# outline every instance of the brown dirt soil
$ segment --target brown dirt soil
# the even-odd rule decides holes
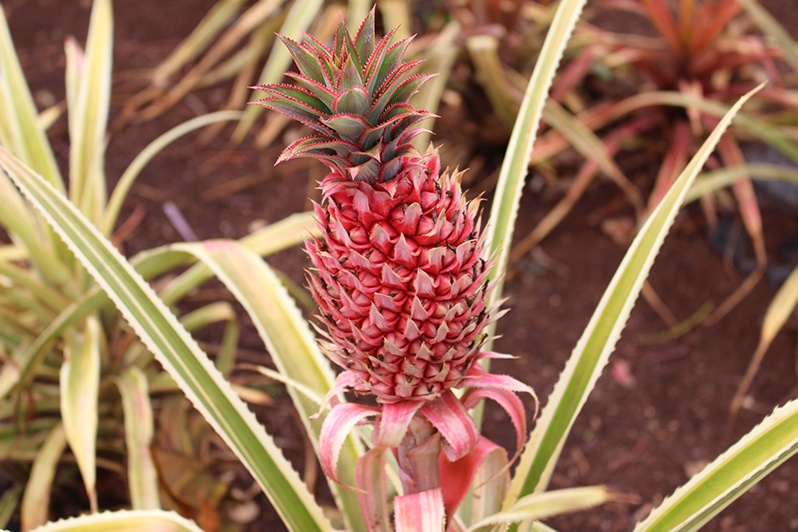
[[[729,402],[757,344],[759,324],[777,288],[763,283],[716,326],[701,326],[674,340],[646,345],[645,338],[666,328],[648,303],[639,301],[608,368],[579,416],[553,477],[552,488],[602,484],[638,498],[637,504],[611,504],[596,510],[554,519],[550,524],[561,530],[627,530],[655,504],[757,423],[777,405],[796,395],[796,347],[798,324],[793,318],[771,347],[750,392],[753,401],[732,427],[728,421]],[[497,350],[518,357],[493,366],[499,371],[510,373],[533,386],[544,402],[626,249],[612,241],[599,226],[622,200],[613,185],[598,184],[536,252],[520,261],[506,286],[511,312],[500,321]],[[301,163],[271,169],[281,147],[257,149],[248,143],[230,149],[224,141],[230,130],[208,146],[199,146],[196,134],[172,147],[146,168],[126,204],[125,216],[141,208],[145,215],[124,249],[128,253],[181,239],[163,212],[164,202],[174,202],[199,238],[240,238],[258,224],[270,223],[305,208],[309,181],[321,177],[321,169]],[[690,208],[681,214],[656,263],[650,280],[653,287],[679,320],[686,319],[707,301],[720,302],[738,286],[742,278],[710,247],[700,211]],[[91,2],[67,2],[52,0],[6,0],[5,6],[25,72],[40,105],[63,99],[63,40],[69,34],[84,42]],[[129,80],[159,61],[197,24],[214,0],[115,2],[115,114],[130,91]],[[794,494],[798,472],[798,462],[794,457],[712,521],[706,530],[798,530],[798,509]],[[132,125],[114,133],[108,153],[107,172],[112,184],[142,147],[170,127],[200,113],[218,108],[227,97],[229,86],[201,90],[155,121]],[[301,461],[303,445],[295,431],[283,432],[281,428],[296,422],[280,408],[258,413],[293,460]],[[798,216],[769,211],[764,231],[774,258],[779,246],[798,233]],[[523,202],[516,233],[526,235],[558,199],[527,193]],[[305,257],[301,250],[290,250],[269,261],[301,284]],[[508,422],[498,411],[487,410],[485,433],[511,447],[513,435]],[[245,190],[218,197],[208,197],[214,187],[238,177],[258,173],[261,178]],[[50,132],[61,163],[65,164],[69,144],[63,119]],[[278,530],[280,526],[264,499],[265,510],[253,530]],[[244,335],[243,348],[262,353],[264,349],[251,330]],[[636,182],[650,181],[655,165],[647,164],[638,171]],[[783,3],[782,15],[798,27],[797,14]],[[446,159],[447,134],[445,129],[437,135]]]

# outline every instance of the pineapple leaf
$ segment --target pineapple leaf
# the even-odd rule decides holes
[[[325,65],[333,61],[332,51],[324,45],[324,44],[311,34],[305,33],[304,35],[303,46],[313,49],[321,60],[321,64]]]
[[[87,270],[117,306],[122,314],[204,417],[239,458],[257,481],[289,528],[305,530],[330,530],[331,525],[301,480],[272,439],[203,352],[152,289],[119,253],[79,211],[43,179],[0,147],[0,166],[68,245]]]
[[[335,93],[326,86],[314,80],[308,78],[298,73],[288,72],[285,76],[292,78],[298,82],[318,99],[322,103],[328,108],[325,112],[329,112],[332,109],[335,98]]]
[[[319,114],[307,110],[298,102],[289,100],[281,101],[275,98],[266,98],[256,102],[257,104],[275,111],[290,117],[302,123],[326,136],[332,136],[334,132],[319,122]]]
[[[636,525],[634,531],[698,530],[711,519],[777,467],[798,453],[798,400],[792,400],[775,410],[759,424],[711,463],[670,495],[642,521]]]
[[[364,454],[358,462],[356,474],[356,487],[361,490],[360,499],[364,517],[372,526],[371,530],[383,532],[389,532],[391,529],[389,525],[390,521],[391,506],[387,488],[386,460],[389,450],[383,447],[378,447],[370,450]]]
[[[307,78],[316,80],[327,79],[319,57],[313,54],[309,48],[300,44],[293,40],[281,35],[277,35],[288,49],[290,54],[299,68],[301,73]]]
[[[381,412],[376,407],[351,403],[339,403],[328,413],[319,435],[318,445],[320,462],[325,472],[330,479],[338,484],[341,484],[337,463],[344,446],[353,428],[364,419],[377,416]],[[342,381],[340,376],[333,390],[337,391]]]
[[[325,139],[321,140],[317,137],[304,137],[296,141],[287,147],[281,156],[281,160],[287,158],[302,156],[306,156],[315,157],[319,155],[326,155],[332,153],[339,156],[343,154],[347,154],[358,149],[357,145],[339,139],[331,140]]]
[[[445,513],[443,497],[440,487],[397,497],[394,501],[395,509],[395,519],[398,530],[433,530],[440,529],[442,524],[445,520]]]
[[[395,29],[384,36],[376,45],[372,53],[369,57],[364,73],[367,82],[367,90],[372,94],[381,85],[384,80],[381,80],[379,76],[374,74],[379,72],[385,61],[385,57],[389,48],[390,41],[397,30]]]
[[[381,117],[384,110],[392,104],[404,102],[417,92],[421,85],[435,76],[431,74],[420,74],[410,78],[404,78],[401,76],[394,77],[385,88],[380,90],[380,96],[366,115],[366,119],[371,123],[376,123]],[[414,66],[418,63],[406,63],[403,67],[410,65]],[[400,84],[395,85],[396,81]]]
[[[373,87],[382,87],[385,83],[394,73],[400,67],[402,59],[412,38],[406,38],[389,47],[384,56],[379,62],[375,63],[376,71],[375,79],[373,81]],[[385,41],[387,37],[382,40]]]
[[[100,532],[110,530],[124,531],[143,530],[158,530],[164,532],[198,532],[202,530],[194,522],[187,519],[174,512],[157,509],[150,510],[124,510],[98,513],[69,518],[47,523],[35,529],[36,532]]]
[[[359,56],[358,51],[348,31],[344,31],[343,33],[345,37],[344,40],[347,50],[347,60],[354,65],[359,73],[363,72],[362,61],[368,58]],[[345,27],[345,22],[342,17],[340,24]]]
[[[361,61],[370,59],[374,51],[375,25],[375,10],[373,7],[367,16],[363,21],[356,34],[354,46]]]
[[[614,348],[648,273],[683,200],[685,193],[711,154],[721,136],[741,106],[761,86],[741,98],[722,119],[639,231],[610,283],[551,394],[518,465],[508,502],[515,503],[515,498],[545,489],[549,482],[556,462],[574,422]]]
[[[339,114],[328,119],[323,120],[323,123],[333,129],[345,140],[352,143],[356,147],[363,147],[363,143],[359,141],[364,134],[372,130],[367,122],[362,117],[357,114]],[[381,136],[377,136],[377,141],[380,137]],[[347,148],[351,151],[352,147]]]
[[[346,91],[353,88],[363,88],[364,83],[358,65],[349,58],[344,64],[339,76],[338,91]]]
[[[329,114],[329,109],[319,99],[313,92],[302,88],[287,84],[274,84],[261,86],[257,88],[266,92],[276,98],[291,103],[295,103],[304,108],[318,112],[318,114]]]
[[[362,86],[356,86],[342,92],[338,95],[333,103],[333,111],[337,114],[345,114],[357,116],[362,116],[370,108],[370,99],[368,94]]]

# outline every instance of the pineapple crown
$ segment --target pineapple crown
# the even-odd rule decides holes
[[[343,19],[339,23],[331,50],[308,33],[302,43],[278,35],[289,51],[300,71],[287,73],[297,84],[264,84],[253,88],[266,92],[268,96],[254,103],[281,113],[308,126],[314,133],[290,144],[282,153],[277,163],[297,157],[312,157],[321,161],[331,169],[355,181],[365,181],[373,184],[393,179],[402,169],[402,157],[416,152],[410,141],[425,129],[413,126],[434,114],[411,107],[408,101],[432,75],[428,74],[411,75],[410,71],[423,61],[402,62],[403,56],[412,38],[403,39],[391,45],[394,29],[378,41],[375,37],[375,13],[373,8],[353,38],[349,33]]]

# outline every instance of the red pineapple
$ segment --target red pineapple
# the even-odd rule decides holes
[[[319,309],[321,348],[332,361],[344,369],[329,396],[346,389],[375,396],[378,407],[340,402],[326,416],[319,438],[319,452],[325,472],[336,482],[341,482],[335,465],[347,435],[354,425],[375,417],[374,446],[360,459],[356,481],[369,530],[382,530],[377,493],[385,494],[385,451],[391,449],[396,455],[404,492],[394,500],[397,523],[434,507],[440,514],[424,516],[437,523],[452,515],[483,459],[499,448],[480,434],[468,411],[484,398],[496,400],[509,416],[517,433],[517,453],[522,447],[526,424],[523,404],[515,392],[534,392],[511,377],[485,373],[477,360],[502,356],[480,351],[486,340],[485,326],[499,315],[486,305],[490,289],[477,203],[465,199],[460,186],[460,174],[442,171],[436,150],[421,155],[410,142],[422,130],[417,123],[431,114],[414,108],[407,101],[430,76],[409,74],[419,62],[401,62],[410,39],[390,44],[393,31],[380,40],[375,39],[373,9],[352,39],[341,21],[331,50],[309,35],[302,44],[281,37],[301,72],[288,74],[297,84],[273,84],[256,87],[269,95],[256,103],[299,120],[314,132],[288,146],[277,162],[297,157],[315,157],[331,169],[321,183],[322,203],[315,206],[321,236],[306,243],[314,267],[309,271],[310,288]],[[451,389],[460,387],[468,389],[458,398]]]
[[[422,129],[413,126],[431,114],[413,108],[406,102],[429,76],[408,74],[417,62],[401,62],[409,39],[389,46],[392,32],[375,43],[373,12],[352,39],[341,23],[332,51],[311,37],[301,44],[283,38],[302,73],[288,74],[297,81],[297,86],[279,84],[257,87],[270,95],[257,103],[297,119],[314,130],[314,134],[294,142],[280,157],[280,161],[298,157],[314,157],[327,165],[331,171],[321,183],[323,199],[315,208],[322,237],[306,244],[315,268],[310,271],[310,285],[328,341],[321,346],[330,359],[357,376],[351,386],[357,393],[371,393],[383,404],[409,399],[434,399],[447,389],[461,385],[475,361],[485,339],[482,332],[492,313],[486,308],[487,266],[482,249],[477,204],[466,200],[460,188],[459,175],[441,171],[437,152],[421,154],[409,143]]]

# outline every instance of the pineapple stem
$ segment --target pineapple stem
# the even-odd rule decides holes
[[[399,466],[405,475],[401,475],[405,495],[416,493],[440,487],[440,478],[438,461],[441,450],[441,435],[423,416],[416,415],[411,422],[409,429],[397,450],[397,458]]]

